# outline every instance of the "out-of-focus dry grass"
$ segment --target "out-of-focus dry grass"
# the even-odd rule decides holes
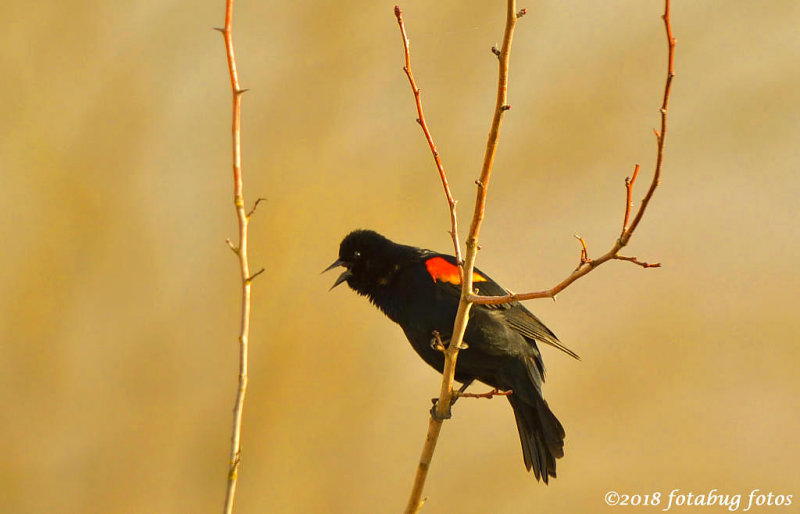
[[[222,41],[211,29],[222,22],[223,2],[101,2],[13,3],[3,7],[0,136],[2,265],[0,269],[0,455],[0,512],[213,512],[222,506],[231,410],[235,390],[238,295],[236,264],[223,240],[235,232],[229,172],[229,95]],[[602,512],[604,492],[722,491],[747,494],[752,488],[797,496],[798,415],[798,235],[800,70],[797,66],[799,3],[708,0],[673,6],[678,51],[664,181],[630,249],[640,257],[665,263],[658,271],[613,262],[568,289],[557,301],[529,304],[584,359],[578,363],[547,349],[547,399],[567,428],[567,455],[559,464],[559,478],[546,488],[525,474],[511,411],[503,400],[462,402],[444,429],[429,481],[427,512]],[[404,504],[439,378],[415,356],[397,327],[345,288],[327,293],[332,277],[318,274],[335,256],[340,238],[353,227],[373,227],[400,241],[448,250],[446,207],[401,68],[402,50],[390,2],[347,4],[327,1],[243,3],[237,6],[235,33],[244,97],[243,139],[246,192],[268,198],[251,223],[252,264],[267,269],[254,288],[251,385],[246,412],[238,512],[397,512]],[[595,252],[605,251],[620,231],[625,178],[636,161],[651,170],[665,52],[659,2],[616,0],[596,5],[573,1],[533,3],[519,27],[512,60],[511,102],[490,195],[479,265],[515,291],[551,286],[574,266],[579,252],[572,233],[581,233]],[[501,38],[503,10],[492,2],[449,4],[403,4],[428,118],[466,218],[492,107],[496,63],[488,48]]]

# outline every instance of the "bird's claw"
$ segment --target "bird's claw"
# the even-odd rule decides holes
[[[435,331],[433,336],[430,341],[430,347],[437,351],[444,352],[449,344],[449,339],[443,341],[437,330]]]
[[[451,419],[452,415],[451,411],[449,406],[445,414],[440,416],[437,410],[438,398],[432,398],[433,405],[430,410],[430,414],[433,419],[440,423],[447,419]],[[452,400],[451,403],[452,406]]]

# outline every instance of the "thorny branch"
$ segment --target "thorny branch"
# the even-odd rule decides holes
[[[241,304],[241,316],[239,338],[239,368],[237,393],[233,413],[233,421],[224,513],[229,514],[233,511],[233,507],[238,478],[238,473],[241,457],[241,447],[240,443],[244,404],[248,380],[248,347],[251,303],[251,282],[265,270],[261,269],[251,276],[249,269],[248,252],[248,222],[256,207],[262,199],[258,199],[249,213],[245,211],[241,162],[241,99],[245,90],[240,87],[232,37],[233,0],[226,0],[225,19],[224,28],[215,29],[223,34],[232,93],[232,137],[234,202],[238,223],[239,242],[236,246],[227,238],[226,243],[238,257],[242,287]]]

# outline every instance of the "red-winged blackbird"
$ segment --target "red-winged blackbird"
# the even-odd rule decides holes
[[[563,456],[564,429],[542,397],[545,368],[536,341],[551,345],[577,358],[575,354],[560,343],[556,337],[541,321],[518,302],[494,306],[476,304],[472,308],[464,338],[467,348],[459,353],[455,377],[466,388],[475,378],[497,389],[514,392],[507,396],[514,412],[521,442],[525,467],[547,483],[550,476],[556,477],[555,459]],[[338,277],[331,289],[345,282],[359,294],[367,297],[391,319],[400,325],[415,351],[430,365],[441,373],[445,356],[434,346],[434,332],[438,332],[443,341],[448,341],[451,335],[460,295],[460,276],[454,257],[411,246],[397,244],[374,231],[356,230],[345,237],[340,245],[339,257],[326,271],[342,265],[347,269]],[[507,291],[477,268],[473,274],[474,287],[481,295],[498,296],[506,295]]]

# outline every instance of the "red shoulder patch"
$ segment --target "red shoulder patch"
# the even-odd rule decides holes
[[[445,282],[456,285],[460,285],[460,277],[458,267],[442,257],[434,257],[427,260],[425,263],[427,270],[434,282]],[[473,282],[480,282],[488,280],[477,272],[473,272]]]

